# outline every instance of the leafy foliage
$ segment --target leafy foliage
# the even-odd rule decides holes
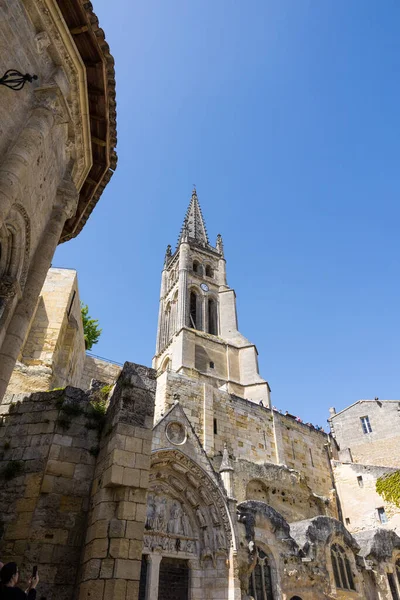
[[[400,470],[395,472],[381,477],[377,479],[376,486],[376,491],[388,502],[394,503],[398,507],[400,508]]]
[[[88,306],[81,302],[81,311],[83,326],[86,349],[89,350],[97,343],[102,332],[102,328],[99,328],[99,323],[97,319],[92,319],[89,314]]]

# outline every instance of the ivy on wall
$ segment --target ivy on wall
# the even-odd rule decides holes
[[[383,476],[377,479],[376,485],[376,489],[377,493],[381,495],[386,501],[394,504],[400,509],[400,471],[396,471],[396,472]]]

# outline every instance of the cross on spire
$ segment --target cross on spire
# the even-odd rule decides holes
[[[202,245],[209,245],[209,242],[204,220],[202,214],[196,191],[196,187],[194,185],[191,198],[180,234],[178,243],[182,242],[185,232],[188,236],[188,237]]]

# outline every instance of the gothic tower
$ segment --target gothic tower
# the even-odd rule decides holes
[[[238,330],[235,292],[226,283],[226,262],[224,256],[222,237],[218,234],[215,247],[210,245],[196,190],[194,189],[174,253],[167,247],[162,274],[156,352],[152,366],[160,373],[170,371],[202,381],[213,387],[256,402],[263,401],[265,406],[269,406],[269,385],[258,373],[257,351],[255,345],[248,341]],[[163,388],[159,380],[158,389]]]

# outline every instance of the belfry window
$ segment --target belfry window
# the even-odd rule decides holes
[[[213,271],[211,266],[209,265],[207,265],[205,269],[205,275],[208,277],[212,278],[213,276]]]
[[[195,329],[200,329],[200,317],[198,311],[198,297],[196,293],[192,291],[190,294],[190,302],[189,323],[189,327],[191,327]]]
[[[343,548],[337,544],[333,544],[331,548],[331,559],[335,582],[336,587],[342,589],[355,590],[355,587],[352,572],[350,562]]]
[[[210,298],[209,300],[208,298],[208,333],[209,333],[213,335],[217,335],[218,333],[217,322],[217,308],[216,301]]]
[[[263,550],[257,547],[256,549],[257,555],[257,563],[250,576],[249,583],[249,594],[256,600],[274,600],[272,588],[271,571],[267,556]]]

